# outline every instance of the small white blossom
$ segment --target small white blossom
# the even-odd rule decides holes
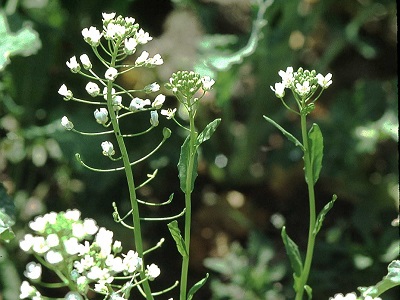
[[[110,69],[109,67],[105,73],[105,78],[109,80],[114,81],[118,75],[118,73],[117,69],[113,68],[114,67],[110,67]]]
[[[149,56],[149,53],[147,51],[143,51],[140,56],[136,59],[135,64],[137,65],[141,65],[145,63],[146,63],[147,60]]]
[[[109,23],[106,28],[104,36],[105,38],[110,40],[115,38],[116,37],[121,37],[125,35],[126,31],[126,30],[125,26],[118,24],[113,23]]]
[[[122,251],[122,246],[121,241],[115,240],[117,241],[114,241],[112,248],[112,250],[114,253],[118,253]]]
[[[111,20],[114,19],[114,18],[116,14],[117,13],[113,12],[111,13],[102,13],[103,19],[103,23],[104,21],[106,22]]]
[[[301,96],[305,96],[309,93],[311,89],[310,85],[308,81],[304,81],[303,84],[297,83],[296,86],[296,92]]]
[[[82,240],[86,235],[86,231],[85,233],[84,227],[82,223],[73,223],[72,226],[72,236],[76,237],[77,239]]]
[[[106,283],[102,282],[100,283],[96,283],[94,287],[94,291],[95,291],[102,294],[106,294],[108,293],[108,289],[105,284]]]
[[[153,83],[152,83],[148,85],[144,88],[144,91],[147,93],[156,92],[160,90],[160,85],[155,82]]]
[[[151,111],[150,114],[150,124],[155,127],[158,126],[159,122],[158,118],[158,114],[157,111]]]
[[[27,278],[35,281],[40,279],[42,273],[42,269],[41,264],[33,262],[31,262],[26,265],[26,269],[24,273],[24,274]]]
[[[383,300],[379,297],[375,298],[370,297],[372,296],[367,296],[363,299],[366,300]]]
[[[35,238],[34,236],[34,241],[32,246],[32,250],[37,253],[40,254],[46,253],[49,249],[49,247],[46,242],[44,238],[45,237],[40,236],[36,236]]]
[[[107,109],[102,107],[103,108],[97,109],[94,112],[94,116],[97,122],[98,123],[104,125],[107,123],[108,119],[108,113]]]
[[[155,99],[152,104],[152,107],[158,109],[160,109],[165,101],[165,95],[161,94],[159,94]]]
[[[60,252],[52,250],[50,250],[45,254],[45,258],[48,263],[53,264],[57,264],[63,261],[63,257]]]
[[[291,67],[287,67],[286,72],[282,70],[281,70],[277,73],[281,76],[282,80],[282,83],[288,88],[293,83],[294,79],[293,72],[293,68]]]
[[[28,281],[23,281],[20,287],[20,293],[19,298],[22,299],[30,298],[36,295],[37,295],[38,292],[35,287],[31,286]]]
[[[19,245],[22,250],[26,252],[30,251],[35,241],[35,239],[32,234],[26,234],[23,239],[19,242]]]
[[[89,95],[93,97],[95,97],[99,95],[100,93],[100,89],[98,85],[96,83],[92,82],[88,82],[85,88]]]
[[[93,235],[97,232],[99,227],[97,225],[96,221],[92,219],[86,218],[83,223],[84,231],[85,233],[89,235]]]
[[[107,87],[104,87],[103,92],[103,96],[106,101],[107,99],[107,95],[108,91]],[[114,98],[115,96],[116,91],[115,90],[113,87],[111,90],[111,98]]]
[[[155,56],[154,54],[154,57],[148,60],[148,63],[153,66],[160,65],[164,64],[163,63],[163,60],[160,54],[156,54]]]
[[[270,86],[270,87],[275,93],[276,97],[281,98],[283,98],[285,94],[285,84],[284,84],[280,82],[281,83],[275,83],[275,87]]]
[[[122,255],[124,256],[123,263],[127,272],[131,274],[139,270],[141,270],[140,269],[142,265],[142,259],[138,256],[137,252],[134,251],[130,249],[126,255]]]
[[[122,96],[120,95],[115,96],[112,100],[112,102],[114,111],[119,111],[122,107]]]
[[[80,273],[82,273],[87,270],[88,270],[94,266],[95,264],[94,259],[93,257],[89,255],[85,255],[80,261],[75,261],[74,264],[75,269]]]
[[[114,148],[112,143],[108,141],[106,141],[101,143],[101,146],[103,150],[103,155],[107,156],[111,156],[115,154]]]
[[[86,70],[90,70],[92,68],[92,64],[87,54],[83,54],[80,56],[80,60],[83,66]]]
[[[150,264],[152,265],[147,265],[147,275],[149,278],[149,280],[153,280],[161,274],[160,270],[158,266],[154,264]]]
[[[83,35],[85,41],[89,44],[94,47],[96,47],[99,45],[102,34],[101,33],[96,27],[91,26],[88,30],[88,28],[84,28],[82,31],[82,35]]]
[[[88,254],[90,251],[90,245],[88,241],[85,241],[84,244],[79,244],[78,247],[78,252],[80,256]]]
[[[149,34],[150,33],[145,32],[143,29],[139,29],[137,33],[136,34],[136,38],[139,44],[145,44],[153,39]]]
[[[124,49],[125,53],[129,55],[133,54],[136,50],[137,44],[138,44],[136,40],[137,39],[131,38],[127,38],[129,39],[125,39],[124,44]]]
[[[57,247],[59,244],[59,238],[57,234],[53,233],[51,234],[50,234],[46,237],[46,241],[47,245],[51,248],[53,247]]]
[[[134,98],[133,98],[129,106],[129,109],[132,111],[137,111],[142,109],[147,105],[151,105],[151,101],[148,99],[144,100],[140,98],[136,97]]]
[[[175,114],[177,109],[176,108],[172,109],[168,108],[170,109],[165,109],[161,110],[161,115],[167,116],[166,117],[167,119],[171,119],[173,118]]]
[[[126,23],[131,23],[133,25],[135,22],[135,18],[131,17],[126,17],[124,18]]]
[[[63,99],[65,100],[69,100],[73,98],[73,93],[69,90],[68,89],[66,85],[64,84],[59,88],[58,93],[65,98]]]
[[[211,89],[215,82],[211,77],[207,76],[203,76],[201,79],[202,83],[202,87],[204,91],[208,91],[211,90]]]
[[[357,299],[357,295],[354,293],[349,293],[344,296],[343,294],[336,294],[333,298],[331,297],[330,296],[329,300],[355,300]]]
[[[121,257],[114,257],[113,255],[109,255],[106,260],[105,262],[106,264],[110,269],[112,271],[115,273],[119,273],[123,271],[124,271],[125,267],[123,263],[123,261]]]
[[[64,300],[83,300],[83,298],[79,293],[74,291],[71,291],[69,292],[65,295]]]
[[[64,214],[65,218],[66,218],[73,221],[78,221],[80,219],[81,213],[79,210],[75,209],[68,209]]]
[[[61,125],[67,130],[72,130],[74,126],[72,122],[67,118],[69,117],[63,116],[63,118],[61,120]]]
[[[79,247],[78,249],[79,244],[78,243],[78,239],[75,237],[71,237],[63,242],[65,250],[68,254],[73,255],[77,254],[79,251]]]
[[[43,216],[36,216],[34,220],[29,222],[29,227],[33,230],[40,233],[43,233],[46,227],[47,223],[47,221],[45,217]]]
[[[328,73],[325,77],[321,74],[317,74],[316,78],[318,79],[318,83],[321,87],[325,89],[331,85],[332,83],[332,74],[330,73]]]
[[[74,56],[72,57],[71,57],[69,61],[66,62],[66,64],[71,71],[71,72],[76,73],[80,71],[80,66],[75,56]]]

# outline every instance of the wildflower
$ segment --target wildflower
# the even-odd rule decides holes
[[[96,283],[94,287],[94,291],[95,291],[102,294],[106,294],[108,293],[108,289],[104,282],[98,283]]]
[[[156,54],[153,58],[149,59],[148,62],[151,66],[161,65],[163,64],[163,60],[160,54]]]
[[[113,20],[116,14],[115,12],[112,13],[102,13],[103,18],[103,22],[107,22],[112,20],[112,18]]]
[[[121,109],[122,103],[122,96],[119,95],[115,96],[112,100],[112,102],[114,111],[119,111]]]
[[[84,271],[88,270],[93,266],[95,265],[94,259],[93,257],[89,255],[85,255],[80,261],[75,261],[74,263],[74,267],[79,273],[83,273]]]
[[[336,294],[333,298],[331,297],[330,296],[329,300],[355,300],[357,299],[357,295],[354,293],[349,293],[344,296],[343,294]]]
[[[125,17],[125,22],[127,23],[131,23],[133,25],[135,22],[135,18],[131,17]]]
[[[28,278],[32,280],[39,280],[41,276],[42,272],[42,269],[41,264],[35,263],[36,262],[31,262],[26,265],[26,269],[24,273],[24,275]]]
[[[147,51],[143,51],[140,56],[136,59],[135,64],[138,65],[143,65],[147,60],[149,56],[149,53]]]
[[[85,41],[93,47],[97,47],[99,45],[102,34],[100,32],[96,27],[91,26],[88,30],[88,28],[84,28],[82,31],[82,35],[83,35]]]
[[[80,219],[81,213],[79,210],[75,209],[68,209],[64,214],[65,218],[66,218],[73,221],[78,221]]]
[[[86,70],[90,70],[92,68],[92,64],[88,56],[89,55],[83,54],[80,56],[80,60],[83,66]]]
[[[47,245],[51,248],[53,247],[57,247],[59,244],[59,238],[57,234],[53,233],[51,234],[50,234],[46,237],[46,241]]]
[[[71,57],[69,61],[66,62],[66,64],[71,71],[71,72],[76,73],[80,71],[80,66],[75,56],[74,56],[72,57]]]
[[[116,240],[117,241],[114,241],[112,248],[113,253],[118,253],[122,251],[122,245],[120,241]]]
[[[165,95],[161,94],[159,94],[155,99],[153,103],[152,102],[152,107],[158,109],[160,109],[165,101]]]
[[[141,44],[145,44],[153,39],[149,34],[150,33],[145,32],[143,29],[139,29],[137,33],[136,34],[136,38],[138,43]]]
[[[158,114],[157,111],[151,111],[150,114],[151,118],[150,116],[150,124],[155,127],[158,126],[159,122],[158,118]]]
[[[105,78],[109,80],[114,81],[116,78],[118,74],[118,72],[115,68],[111,67],[105,72]]]
[[[142,263],[142,259],[138,256],[137,252],[134,251],[130,249],[126,255],[123,254],[124,257],[123,262],[125,269],[128,273],[133,273],[141,269]]]
[[[69,90],[68,89],[66,85],[64,84],[59,88],[58,93],[65,98],[63,99],[65,100],[69,100],[73,98],[73,95],[71,91]]]
[[[23,239],[19,242],[19,245],[22,250],[26,252],[30,251],[34,243],[35,239],[32,234],[26,234]]]
[[[93,235],[97,232],[99,227],[97,226],[96,221],[92,219],[87,218],[85,219],[84,220],[83,225],[85,234],[92,235]]]
[[[158,266],[154,264],[152,264],[149,266],[148,264],[146,272],[147,270],[147,275],[151,281],[153,280],[160,275],[160,270]]]
[[[39,236],[35,237],[34,238],[33,244],[32,246],[32,250],[37,253],[40,254],[46,253],[50,248],[49,247],[44,238],[45,237]]]
[[[64,298],[66,300],[83,300],[83,297],[77,292],[71,291],[67,293]]]
[[[94,116],[97,122],[98,123],[104,125],[107,123],[108,119],[108,112],[106,108],[99,108],[101,109],[96,109],[94,112]]]
[[[53,264],[57,264],[63,261],[63,257],[60,252],[52,250],[50,250],[45,254],[45,258],[48,263]]]
[[[71,237],[63,242],[65,250],[68,254],[73,255],[77,254],[79,250],[78,247],[78,239],[75,237]]]
[[[330,73],[328,73],[325,77],[321,74],[316,75],[316,78],[318,79],[318,83],[324,90],[332,84],[332,74]]]
[[[61,120],[61,125],[67,130],[72,130],[74,126],[72,122],[67,118],[69,117],[64,116]]]
[[[107,156],[111,156],[115,154],[114,148],[112,143],[108,141],[106,141],[101,143],[101,146],[103,150],[103,155]]]
[[[43,233],[46,227],[47,223],[47,221],[45,217],[43,216],[37,216],[34,220],[29,222],[29,227],[33,230],[40,233]]]
[[[302,97],[306,96],[311,90],[311,89],[310,85],[308,81],[304,81],[303,84],[297,83],[296,85],[296,89],[295,89],[298,94]]]
[[[137,111],[142,109],[147,105],[151,105],[151,103],[149,99],[144,100],[137,97],[135,97],[131,102],[129,106],[129,109],[132,111]]]
[[[40,295],[36,288],[30,285],[28,281],[23,281],[20,287],[20,293],[19,298],[22,299],[30,298],[34,296],[39,294]]]
[[[286,72],[282,70],[281,70],[277,73],[281,76],[282,80],[282,84],[283,83],[285,87],[289,88],[292,83],[293,83],[294,79],[293,72],[293,68],[291,67],[287,67]]]
[[[103,96],[106,101],[107,99],[108,91],[107,87],[104,87],[103,92]],[[115,94],[116,92],[114,88],[112,88],[111,91],[111,99],[115,97]]]
[[[204,92],[205,91],[209,91],[215,82],[213,79],[208,76],[203,76],[201,79],[203,87]]]
[[[95,97],[99,95],[100,93],[100,89],[98,85],[96,83],[92,82],[88,82],[85,88],[89,95],[93,97]]]
[[[136,50],[137,43],[136,39],[132,38],[127,38],[129,39],[125,39],[124,46],[124,52],[129,55],[133,54]]]
[[[172,109],[168,108],[170,109],[165,109],[161,110],[161,115],[167,116],[165,117],[168,119],[169,119],[173,118],[177,109],[176,108]]]
[[[160,85],[155,82],[153,83],[152,83],[148,85],[144,88],[144,92],[147,93],[156,92],[160,90]]]
[[[122,37],[125,35],[126,31],[126,27],[122,25],[113,23],[109,23],[106,27],[104,37],[109,40],[113,39],[116,37]]]
[[[270,86],[270,87],[275,93],[276,97],[281,98],[283,98],[285,94],[285,84],[284,84],[280,82],[281,83],[275,83],[275,87]]]

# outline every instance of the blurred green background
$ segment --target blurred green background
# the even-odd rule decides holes
[[[56,93],[63,82],[77,95],[84,95],[85,82],[66,67],[65,63],[72,55],[91,54],[81,35],[82,28],[101,25],[101,12],[111,12],[132,17],[155,38],[146,48],[151,54],[160,53],[166,63],[157,69],[134,71],[123,76],[118,83],[128,88],[141,87],[155,81],[162,84],[177,70],[196,70],[212,75],[216,82],[213,92],[208,94],[198,114],[197,123],[200,129],[216,117],[222,118],[222,123],[211,140],[203,145],[199,163],[199,175],[193,197],[194,214],[190,281],[194,283],[210,271],[211,277],[207,285],[197,295],[197,299],[292,299],[291,276],[280,237],[280,227],[285,223],[289,235],[305,250],[308,228],[308,202],[301,155],[277,130],[263,119],[262,115],[269,116],[295,135],[299,133],[299,119],[286,111],[269,87],[279,79],[278,71],[290,66],[316,70],[322,74],[333,73],[333,85],[323,94],[310,118],[319,124],[324,136],[325,147],[322,173],[316,188],[317,206],[320,210],[336,192],[338,200],[328,215],[318,239],[310,281],[315,299],[326,299],[338,292],[353,292],[357,286],[373,285],[385,275],[387,264],[398,255],[398,229],[390,224],[398,214],[398,101],[396,0],[310,0],[274,1],[263,15],[266,25],[256,18],[262,1],[238,0],[144,0],[108,1],[10,0],[0,2],[1,14],[8,25],[8,33],[1,32],[2,52],[8,38],[27,28],[37,33],[37,37],[24,47],[25,51],[10,56],[10,61],[0,73],[0,180],[7,188],[16,205],[15,239],[8,244],[0,244],[0,299],[10,300],[17,299],[24,266],[29,258],[18,249],[18,240],[27,232],[27,224],[35,215],[72,208],[80,208],[84,217],[95,218],[100,225],[111,228],[127,248],[133,246],[128,231],[113,222],[111,202],[115,201],[123,211],[128,209],[126,182],[122,174],[93,173],[81,167],[73,157],[77,151],[90,166],[106,167],[111,163],[101,155],[101,139],[84,137],[63,130],[59,124],[62,116],[67,115],[80,130],[94,131],[100,128],[94,121],[92,107],[65,101]],[[171,206],[143,211],[146,216],[172,215],[183,209],[183,197],[179,188],[176,165],[185,134],[172,122],[161,120],[161,125],[170,127],[174,134],[162,149],[134,170],[137,181],[141,181],[156,168],[160,168],[157,178],[139,192],[141,198],[164,202],[172,192],[176,194]],[[179,255],[164,223],[144,224],[144,235],[148,247],[164,236],[168,241],[148,259],[161,267],[162,273],[158,281],[160,290],[170,285],[179,277]],[[160,132],[129,143],[131,157],[141,157],[157,145]],[[384,294],[382,299],[395,300],[399,290]],[[165,106],[176,107],[176,100],[168,96]],[[134,125],[149,121],[147,116],[134,120]],[[178,291],[173,291],[164,298],[176,297]]]

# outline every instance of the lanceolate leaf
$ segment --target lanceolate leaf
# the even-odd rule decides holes
[[[332,197],[332,200],[326,204],[317,217],[315,227],[313,232],[314,236],[317,235],[317,234],[321,228],[326,215],[333,206],[337,198],[337,195],[334,194]]]
[[[301,258],[300,253],[298,247],[294,241],[287,235],[285,226],[283,226],[281,234],[286,250],[288,256],[293,270],[296,277],[300,277],[303,267]]]
[[[277,123],[268,117],[267,116],[263,116],[267,121],[273,125],[282,132],[282,134],[286,136],[287,137],[289,141],[293,142],[296,146],[300,146],[304,152],[304,148],[300,141],[294,137],[291,133],[288,132],[282,127]]]
[[[191,300],[192,299],[194,294],[205,284],[209,276],[209,274],[207,273],[205,278],[204,278],[199,281],[189,290],[187,300]]]
[[[186,257],[188,255],[187,250],[185,246],[185,244],[180,232],[180,230],[178,226],[178,222],[175,220],[174,220],[167,225],[170,232],[177,246],[177,248],[182,257]]]
[[[180,187],[183,192],[186,193],[186,184],[188,173],[188,164],[190,153],[190,136],[188,136],[184,142],[184,143],[181,148],[180,159],[179,157],[178,168],[179,174],[178,176],[180,180]],[[193,191],[194,186],[194,182],[197,176],[197,170],[198,160],[197,162],[198,156],[197,151],[195,151],[194,156],[194,164],[191,176],[191,186],[190,191]]]
[[[312,170],[313,170],[313,183],[315,184],[317,182],[322,167],[323,149],[323,138],[322,134],[318,125],[314,123],[311,128],[308,134],[309,147]]]
[[[197,147],[201,144],[209,139],[215,131],[221,121],[221,119],[215,119],[215,120],[208,124],[204,129],[198,136],[196,142],[196,147]]]

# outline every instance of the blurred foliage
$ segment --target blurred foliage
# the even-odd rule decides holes
[[[289,235],[304,249],[307,224],[307,197],[302,170],[302,155],[262,118],[263,113],[292,132],[299,133],[298,120],[286,112],[269,87],[279,80],[278,71],[289,66],[306,68],[333,74],[333,84],[319,101],[311,117],[320,125],[325,143],[323,167],[317,189],[318,208],[322,208],[336,192],[338,199],[319,236],[311,282],[315,299],[326,299],[337,292],[353,291],[358,286],[373,285],[381,279],[388,263],[397,254],[398,231],[389,226],[398,213],[398,122],[396,1],[390,0],[315,0],[275,1],[265,10],[264,19],[268,22],[254,31],[259,5],[251,5],[250,0],[142,0],[118,1],[2,0],[0,4],[11,34],[17,34],[27,24],[38,33],[42,46],[35,55],[27,57],[14,56],[0,75],[0,179],[10,192],[16,206],[16,223],[13,228],[17,238],[2,248],[4,261],[17,268],[21,277],[26,257],[18,250],[17,241],[24,233],[27,222],[36,214],[77,206],[85,215],[114,230],[116,237],[131,247],[131,241],[123,229],[112,223],[111,204],[114,200],[123,210],[127,194],[124,177],[90,173],[75,162],[74,155],[78,151],[92,166],[107,167],[108,162],[101,158],[100,139],[88,139],[62,130],[59,121],[66,114],[83,130],[96,131],[92,108],[73,104],[65,105],[57,92],[60,85],[67,82],[70,89],[83,92],[85,84],[72,75],[64,64],[69,58],[89,51],[80,34],[83,27],[99,24],[102,11],[132,16],[153,36],[151,54],[160,53],[166,62],[157,73],[135,71],[122,76],[120,84],[130,88],[154,81],[165,82],[175,70],[206,69],[207,58],[216,56],[221,60],[251,48],[251,55],[244,55],[228,69],[216,72],[216,88],[204,98],[204,105],[198,114],[199,129],[218,116],[223,119],[213,138],[203,146],[199,161],[199,175],[194,193],[194,212],[192,274],[193,283],[204,275],[203,258],[211,257],[224,262],[233,257],[262,257],[252,249],[249,232],[255,230],[264,233],[273,244],[277,262],[286,261],[279,231],[269,221],[271,215],[279,213],[285,216]],[[140,165],[134,170],[139,181],[155,168],[160,168],[158,176],[139,197],[162,202],[175,192],[171,214],[182,209],[176,165],[184,134],[173,124],[160,120],[160,126],[169,126],[173,132],[170,142],[146,165]],[[180,258],[170,251],[173,241],[167,241],[162,254],[157,253],[153,260],[165,270],[175,270]],[[168,236],[167,224],[143,227],[149,243]],[[154,146],[151,135],[129,146],[132,157],[139,157]],[[178,275],[168,271],[159,279],[167,287]],[[212,287],[199,291],[199,299],[212,299]],[[9,275],[2,266],[0,278],[4,281]],[[395,299],[396,292],[383,295],[385,300]],[[170,97],[165,105],[172,107],[178,104]],[[267,269],[262,282],[272,282]],[[159,210],[147,210],[146,215],[159,215]],[[247,247],[231,246],[233,240],[240,242]],[[5,283],[0,283],[1,292],[5,298]],[[281,279],[290,287],[290,277]]]

